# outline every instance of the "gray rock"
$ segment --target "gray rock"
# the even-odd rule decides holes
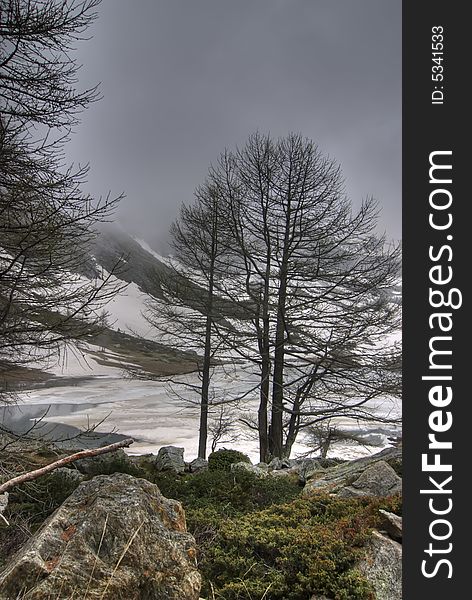
[[[387,448],[376,454],[340,464],[324,469],[313,474],[306,484],[301,495],[307,497],[319,491],[331,493],[335,493],[356,481],[368,467],[380,461],[383,461],[390,465],[401,465],[401,448]]]
[[[192,473],[197,473],[208,470],[208,461],[202,458],[198,457],[197,458],[190,462],[189,465],[189,471]]]
[[[81,473],[86,475],[111,474],[117,472],[129,472],[133,473],[136,469],[134,462],[128,456],[123,449],[118,449],[116,451],[93,457],[89,457],[75,461],[74,464],[75,468]]]
[[[362,474],[350,485],[345,487],[338,491],[338,496],[347,498],[350,497],[362,497],[369,496],[382,497],[391,495],[401,493],[402,489],[402,481],[395,472],[385,461],[381,460],[368,466]]]
[[[249,472],[255,475],[260,478],[265,478],[269,475],[267,471],[249,463],[243,462],[233,463],[230,468],[232,473],[241,472]]]
[[[402,600],[402,546],[397,542],[374,531],[371,539],[366,546],[366,553],[365,558],[356,566],[359,570],[371,583],[374,588],[376,600]]]
[[[268,467],[270,471],[275,470],[279,470],[287,468],[289,468],[294,465],[293,464],[291,460],[286,458],[282,459],[278,458],[273,458],[268,465]]]
[[[283,469],[270,471],[269,474],[272,478],[280,478],[293,479],[293,480],[298,482],[300,478],[299,477],[298,471],[294,468],[289,468],[287,469]]]
[[[154,464],[157,471],[172,471],[176,473],[182,473],[185,471],[184,452],[184,448],[174,447],[176,446],[166,446],[160,448]]]
[[[383,517],[382,523],[382,527],[392,539],[401,543],[402,541],[402,517],[390,512],[386,511],[380,508],[379,511]]]
[[[127,455],[132,464],[137,470],[139,472],[151,472],[155,470],[156,454],[149,453],[144,455]]]
[[[292,468],[296,469],[299,476],[300,482],[304,484],[307,480],[311,478],[314,474],[324,470],[328,465],[333,466],[337,464],[336,462],[332,461],[328,461],[328,459],[310,458],[305,459],[297,460],[296,466]]]
[[[263,462],[260,462],[255,465],[256,467],[261,469],[265,471],[267,471],[269,470],[269,466],[268,464]]]
[[[291,475],[295,474],[298,476],[300,484],[305,484],[309,479],[319,472],[323,472],[326,468],[339,465],[340,463],[339,459],[306,458],[300,459],[275,459],[269,464],[269,468],[272,474],[278,473],[284,471],[288,471]],[[278,468],[271,469],[270,464],[272,464]]]
[[[180,502],[163,498],[156,485],[126,474],[116,474],[107,476],[98,476],[81,484],[12,559],[0,577],[0,600],[27,596],[32,600],[44,600],[52,598],[102,598],[106,600],[135,600],[146,598],[173,600],[198,600],[201,580],[195,565],[196,546],[193,537],[186,532],[185,516]]]
[[[63,482],[67,485],[73,485],[78,486],[84,479],[86,476],[76,469],[72,468],[61,467],[49,473],[48,477],[55,480],[59,483]]]

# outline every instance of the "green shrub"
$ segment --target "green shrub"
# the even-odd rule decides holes
[[[194,475],[188,474],[181,476],[168,473],[155,473],[149,477],[160,489],[165,496],[181,500],[185,509],[188,530],[197,540],[199,569],[203,577],[202,597],[232,600],[306,600],[316,593],[337,600],[372,600],[374,596],[370,585],[354,566],[363,552],[362,548],[372,529],[381,525],[380,508],[401,514],[401,497],[381,498],[344,499],[321,495],[308,499],[299,498],[301,487],[290,479],[269,477],[262,479],[249,472],[232,473],[224,470],[211,470]]]
[[[230,449],[220,449],[210,454],[208,458],[208,466],[210,471],[230,471],[231,464],[241,462],[251,463],[250,458],[245,454],[239,451]]]
[[[149,480],[157,484],[164,496],[182,501],[188,518],[194,509],[212,510],[223,517],[239,515],[271,506],[275,503],[287,502],[297,497],[300,493],[301,489],[298,484],[284,478],[268,478],[262,479],[249,472],[231,473],[227,471],[212,471],[208,470],[195,475],[189,474],[182,476],[169,473],[157,473],[145,475]]]
[[[327,496],[319,496],[311,499],[297,499],[289,504],[274,506],[264,510],[217,522],[214,515],[193,513],[193,519],[201,519],[192,526],[206,541],[205,551],[200,557],[199,567],[204,579],[202,594],[210,597],[214,589],[215,597],[225,600],[245,600],[249,598],[273,600],[305,600],[315,593],[337,600],[372,600],[374,596],[371,586],[355,568],[371,529],[376,524],[379,505],[391,511],[398,505],[398,499],[384,499],[380,502],[362,499],[338,499]]]

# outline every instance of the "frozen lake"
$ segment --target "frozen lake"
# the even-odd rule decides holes
[[[167,380],[155,381],[126,379],[120,376],[96,375],[85,378],[66,378],[61,384],[21,393],[18,414],[24,419],[36,419],[51,406],[44,420],[48,422],[84,429],[103,420],[96,430],[105,433],[112,431],[122,435],[133,437],[136,441],[128,451],[133,454],[156,453],[161,446],[174,445],[184,447],[186,461],[196,457],[198,444],[198,406],[193,406],[176,395],[176,386],[172,385],[172,391]],[[379,445],[371,447],[350,443],[337,443],[328,455],[352,458],[378,451],[387,444],[387,435],[400,434],[400,427],[392,425],[371,425],[344,419],[339,421],[339,427],[368,434]],[[253,461],[258,462],[258,448],[254,433],[238,423],[236,418],[235,431],[231,439],[221,441],[218,447],[236,448],[247,452]],[[230,374],[221,372],[216,379],[217,386],[226,394],[252,389],[254,381],[242,372]],[[257,404],[255,400],[246,402],[243,408],[246,414],[256,414]],[[298,443],[294,448],[294,456],[310,449],[302,443]],[[189,375],[189,381],[198,384],[198,375]],[[391,406],[379,409],[384,413],[391,410]],[[395,413],[400,410],[396,406]]]

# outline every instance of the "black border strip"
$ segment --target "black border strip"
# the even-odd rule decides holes
[[[466,292],[471,237],[467,220],[468,205],[472,203],[466,181],[471,170],[466,139],[470,128],[465,109],[469,71],[467,61],[470,40],[464,6],[457,2],[403,0],[403,229],[404,251],[403,287],[404,303],[403,342],[404,353],[403,438],[404,462],[404,600],[424,599],[464,598],[470,585],[468,577],[470,521],[468,515],[471,495],[467,488],[472,478],[468,464],[471,398],[465,374],[472,369],[469,363],[471,329]],[[451,464],[452,471],[429,471],[422,467],[422,454],[427,454],[427,464],[438,460],[445,468]],[[437,292],[430,300],[430,289],[444,293],[445,303],[458,304],[462,294],[462,306],[457,309],[443,305],[435,309],[431,303],[441,304],[441,295]],[[439,441],[452,443],[452,448],[431,449],[429,435],[434,433]],[[438,169],[432,171],[432,183],[429,175],[430,161],[452,166],[452,170]],[[450,376],[451,380],[423,380],[423,376]],[[452,354],[431,354],[430,342],[434,350],[451,350]],[[441,41],[443,54],[433,55],[434,48]],[[431,212],[434,225],[442,226],[452,221],[446,229],[434,228],[429,221]],[[449,314],[441,319],[431,316],[435,313]],[[451,278],[447,283],[433,283],[431,279],[444,280]],[[444,209],[433,208],[431,204],[444,204]],[[444,329],[450,326],[450,332],[440,331],[440,321]],[[453,399],[447,402],[448,386]],[[430,154],[433,152],[452,152],[448,154]],[[421,489],[434,491],[421,494]],[[448,510],[441,515],[432,513]],[[429,391],[437,385],[436,393]]]

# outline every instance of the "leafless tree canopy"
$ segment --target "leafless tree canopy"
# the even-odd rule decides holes
[[[173,318],[186,332],[192,331],[207,355],[241,359],[254,365],[259,378],[259,408],[256,421],[247,423],[258,431],[261,459],[289,454],[300,430],[323,420],[342,415],[360,419],[372,419],[372,400],[397,397],[399,393],[400,365],[399,347],[389,337],[399,331],[400,304],[392,291],[400,280],[400,247],[387,244],[385,238],[376,234],[377,204],[371,199],[364,201],[357,212],[346,197],[340,167],[310,141],[295,133],[278,140],[255,133],[244,147],[234,152],[226,151],[210,169],[204,185],[198,188],[194,205],[182,209],[181,217],[172,229],[179,275],[199,286],[201,302],[192,315],[174,310]],[[166,285],[172,306],[188,304],[185,294]]]
[[[55,351],[59,342],[82,335],[98,322],[97,309],[114,291],[103,279],[92,283],[81,276],[89,244],[95,233],[94,227],[98,222],[108,218],[117,200],[110,197],[95,200],[82,192],[88,168],[64,165],[63,150],[72,129],[78,123],[79,113],[98,98],[97,89],[77,91],[77,64],[73,56],[74,46],[80,40],[95,17],[99,0],[40,0],[33,2],[26,0],[0,0],[0,78],[1,94],[0,117],[0,370],[9,369],[11,365],[39,359],[36,350],[32,353],[31,349],[43,348],[46,352]]]

